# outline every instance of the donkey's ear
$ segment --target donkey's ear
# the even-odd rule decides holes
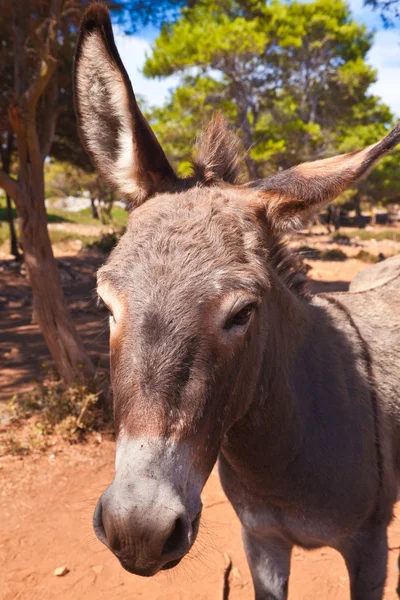
[[[284,229],[300,227],[307,223],[312,214],[317,212],[346,189],[355,183],[369,172],[376,162],[400,142],[400,123],[383,140],[360,151],[312,162],[304,163],[263,180],[252,183],[250,187],[259,190],[258,202],[261,198],[263,208],[265,207],[271,224],[278,229]]]
[[[81,136],[86,148],[91,155],[98,169],[107,180],[133,202],[138,204],[156,192],[171,189],[176,181],[176,177],[162,149],[150,127],[138,107],[128,75],[122,63],[115,44],[109,13],[106,7],[100,3],[92,3],[85,13],[81,24],[75,57],[74,74],[75,108]]]

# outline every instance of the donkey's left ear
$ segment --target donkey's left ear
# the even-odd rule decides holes
[[[265,179],[247,185],[246,187],[258,190],[257,204],[261,199],[262,206],[266,211],[271,225],[279,229],[297,228],[307,223],[310,217],[317,212],[346,189],[355,183],[368,173],[377,161],[400,142],[400,123],[383,140],[360,151],[308,163],[304,163]]]
[[[106,179],[134,203],[138,204],[156,192],[165,191],[172,188],[177,179],[162,149],[150,127],[140,110],[136,101],[129,78],[118,53],[115,43],[108,9],[102,3],[92,3],[85,13],[81,24],[74,64],[74,78],[75,106],[81,137],[97,168]]]

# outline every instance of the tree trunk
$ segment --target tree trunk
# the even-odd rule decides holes
[[[94,375],[94,369],[90,359],[83,346],[68,312],[57,269],[47,228],[47,217],[44,199],[44,171],[43,166],[49,142],[44,145],[46,149],[41,154],[36,128],[36,115],[29,105],[22,107],[15,104],[9,107],[9,119],[16,135],[17,149],[19,161],[19,181],[11,180],[4,174],[3,179],[6,190],[13,198],[17,208],[20,226],[20,239],[32,290],[34,316],[45,339],[59,375],[68,386],[80,382],[90,382]]]
[[[99,219],[99,216],[97,208],[95,204],[95,199],[92,195],[90,199],[91,203],[91,207],[92,217],[95,219]]]
[[[10,233],[10,252],[18,261],[22,258],[18,248],[18,242],[13,217],[12,204],[10,195],[6,193],[7,217]],[[14,151],[13,131],[8,131],[6,135],[6,143],[0,147],[0,151],[3,170],[6,175],[10,174],[12,159]]]
[[[363,228],[364,226],[362,215],[360,199],[360,197],[358,193],[357,192],[353,199],[356,215],[356,223],[359,228]]]
[[[249,120],[248,120],[247,112],[242,116],[241,126],[243,134],[243,140],[245,147],[247,151],[245,158],[245,163],[248,171],[249,179],[254,180],[258,179],[257,165],[255,161],[250,157],[249,153],[251,148],[253,144],[253,137],[250,126]]]
[[[254,180],[258,179],[258,175],[256,162],[248,155],[247,154],[245,158],[245,162],[248,172],[249,178],[250,180]]]
[[[251,158],[249,154],[254,142],[252,129],[248,118],[249,104],[240,78],[233,69],[231,74],[233,81],[231,90],[232,96],[236,101],[239,110],[238,113],[239,125],[242,131],[244,147],[247,151],[245,158],[245,162],[250,180],[254,180],[258,179],[257,163]]]
[[[334,210],[333,211],[333,223],[335,231],[338,231],[340,228],[340,215],[341,213],[340,206],[336,205],[332,205]]]
[[[32,290],[35,317],[47,344],[60,376],[68,386],[80,381],[86,381],[94,376],[94,369],[73,324],[66,305],[52,249],[47,227],[47,218],[44,201],[44,188],[43,169],[35,169],[31,163],[31,168],[27,171],[30,176],[28,181],[22,180],[17,205],[20,218],[20,237]]]
[[[6,194],[7,210],[7,218],[9,226],[10,234],[10,253],[18,260],[22,260],[22,257],[19,251],[18,246],[18,242],[14,223],[12,207],[11,199],[9,195],[10,194]]]
[[[15,135],[19,166],[18,182],[0,171],[0,183],[11,196],[16,204],[20,225],[20,239],[32,290],[34,315],[44,337],[59,375],[68,386],[81,381],[89,382],[95,373],[90,359],[83,346],[68,312],[52,249],[47,227],[47,217],[44,198],[44,162],[50,150],[54,135],[57,113],[58,86],[55,80],[60,39],[59,27],[65,0],[51,0],[45,20],[34,29],[33,35],[35,52],[28,57],[28,52],[32,19],[30,3],[21,0],[13,3],[14,61],[14,93],[8,107],[8,119]],[[38,104],[43,108],[38,116]],[[29,71],[26,64],[32,67]]]

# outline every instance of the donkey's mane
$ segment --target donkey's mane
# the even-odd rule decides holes
[[[238,137],[228,127],[225,118],[221,112],[217,112],[213,116],[206,128],[199,135],[195,147],[194,158],[192,162],[192,166],[194,173],[194,177],[198,182],[206,185],[223,181],[232,184],[236,183],[242,163],[243,153],[241,143]]]
[[[216,112],[207,126],[198,136],[192,165],[195,179],[200,184],[207,185],[218,184],[218,182],[236,183],[241,169],[244,154],[240,140],[228,127],[226,120],[221,112]],[[287,287],[297,295],[305,298],[309,293],[309,282],[302,259],[288,247],[286,240],[277,234],[271,233],[269,249],[269,258],[272,267]]]
[[[309,279],[306,274],[306,269],[301,257],[289,248],[286,240],[274,234],[270,240],[269,251],[269,257],[271,265],[279,277],[283,282],[292,292],[301,297],[308,297],[310,292],[309,289]]]

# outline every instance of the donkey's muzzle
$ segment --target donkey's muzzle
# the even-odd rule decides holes
[[[116,494],[112,484],[101,497],[96,507],[93,520],[94,529],[97,536],[117,557],[124,568],[134,574],[148,577],[153,575],[162,569],[166,570],[175,567],[192,546],[197,534],[200,517],[200,513],[191,521],[184,508],[176,497],[168,503],[168,496],[160,503],[144,506],[131,499],[125,500]]]

